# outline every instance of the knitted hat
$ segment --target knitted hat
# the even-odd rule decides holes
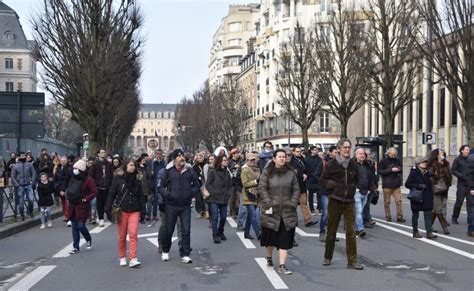
[[[172,152],[171,157],[172,161],[173,160],[177,158],[180,155],[184,155],[184,152],[180,149],[176,149]]]
[[[75,168],[83,172],[87,171],[86,170],[86,162],[83,160],[81,159],[77,161],[73,166],[73,168]]]

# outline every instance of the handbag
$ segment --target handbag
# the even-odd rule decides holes
[[[419,190],[412,188],[414,189],[410,189],[410,191],[407,197],[410,201],[415,202],[422,203],[423,201],[423,192]]]
[[[447,186],[444,178],[441,178],[437,183],[432,186],[433,190],[433,193],[438,193],[443,192],[448,190],[448,188]]]
[[[374,191],[373,194],[371,202],[370,200],[371,204],[376,205],[377,205],[379,198],[379,191]]]
[[[122,198],[119,204],[118,205],[115,201],[112,207],[110,212],[110,216],[109,220],[113,223],[117,223],[120,222],[121,218],[121,211],[122,213],[121,206],[123,201],[125,197],[125,193],[129,192],[128,191],[128,188],[126,192],[122,192]],[[123,190],[123,187],[122,188]]]

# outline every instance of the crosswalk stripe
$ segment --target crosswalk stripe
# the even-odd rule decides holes
[[[72,248],[72,246],[73,245],[69,244],[60,251],[53,256],[53,258],[65,258],[70,256],[69,252]],[[81,248],[83,246],[86,244],[86,240],[84,239],[80,239],[80,240],[79,244]]]
[[[237,235],[240,239],[244,245],[247,249],[256,249],[256,246],[250,241],[252,240],[246,239],[245,240],[244,233],[242,232],[237,232]]]
[[[227,217],[226,219],[229,224],[232,228],[236,228],[237,227],[237,223],[235,221],[232,217]]]
[[[308,233],[304,231],[298,227],[297,226],[295,232],[301,236],[306,237],[319,237],[319,234]],[[336,237],[342,239],[346,239],[346,237],[344,233],[338,233],[337,232]]]
[[[266,259],[264,258],[255,258],[255,260],[271,283],[275,289],[281,290],[282,289],[289,289],[288,287],[273,268],[268,268],[266,265]]]
[[[109,222],[106,222],[103,227],[98,226],[94,228],[91,231],[90,229],[90,234],[97,234],[102,232],[106,229],[111,225],[113,224]]]
[[[22,279],[10,288],[7,290],[14,291],[19,290],[23,291],[28,290],[34,286],[36,284],[43,278],[49,274],[52,270],[56,268],[57,267],[53,265],[50,265],[46,266],[40,266],[28,274]]]

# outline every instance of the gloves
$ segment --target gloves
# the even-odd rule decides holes
[[[160,212],[165,212],[165,204],[159,204],[159,208]]]

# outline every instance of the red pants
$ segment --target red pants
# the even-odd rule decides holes
[[[60,195],[62,208],[63,213],[64,217],[64,220],[68,221],[68,205],[67,200],[65,195]]]
[[[140,216],[140,212],[133,212],[129,213],[125,212],[121,212],[121,219],[118,224],[119,234],[118,244],[119,248],[119,257],[121,258],[126,257],[126,240],[127,232],[129,235],[130,244],[129,249],[129,259],[137,258],[137,235],[138,227]]]

